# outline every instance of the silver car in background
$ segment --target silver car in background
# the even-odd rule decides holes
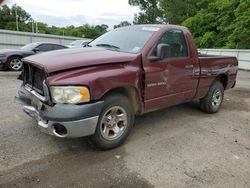
[[[72,42],[67,46],[70,48],[81,48],[86,47],[91,40],[77,40]]]

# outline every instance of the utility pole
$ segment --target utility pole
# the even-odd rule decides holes
[[[15,10],[16,18],[16,27],[17,31],[19,31],[18,18],[17,10],[17,6],[15,6]]]
[[[34,33],[34,21],[35,20],[31,19],[32,29],[32,33]]]
[[[64,44],[65,32],[63,28],[63,44]]]
[[[38,27],[38,23],[36,21],[36,33],[39,33]]]

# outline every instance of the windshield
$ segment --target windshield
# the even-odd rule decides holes
[[[78,46],[83,45],[81,44],[85,41],[79,40],[77,40],[70,43],[71,46]]]
[[[29,44],[24,46],[19,49],[25,50],[29,50],[30,51],[34,49],[36,46],[37,48],[37,43],[31,43]]]
[[[137,53],[141,51],[141,50],[156,30],[146,28],[138,27],[132,27],[127,28],[122,28],[110,31],[111,32],[106,33],[93,41],[89,44],[89,46],[93,46],[104,47],[124,52],[133,53]]]

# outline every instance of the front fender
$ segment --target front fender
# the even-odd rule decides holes
[[[75,70],[65,71],[48,77],[48,86],[59,86],[80,85],[87,86],[90,90],[91,96],[91,100],[97,100],[101,99],[103,95],[113,88],[124,87],[132,87],[136,88],[139,93],[141,86],[141,80],[142,74],[140,66],[135,62],[129,63],[121,63],[109,65],[102,65]]]

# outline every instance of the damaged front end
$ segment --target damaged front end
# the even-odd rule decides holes
[[[24,68],[20,78],[23,82],[18,92],[16,99],[22,103],[22,107],[24,112],[34,119],[37,123],[38,127],[44,132],[51,135],[58,137],[79,137],[88,136],[94,134],[103,102],[101,101],[92,103],[80,104],[57,104],[52,102],[50,95],[50,91],[46,81],[48,76],[44,70],[40,68],[28,63],[24,63]]]

